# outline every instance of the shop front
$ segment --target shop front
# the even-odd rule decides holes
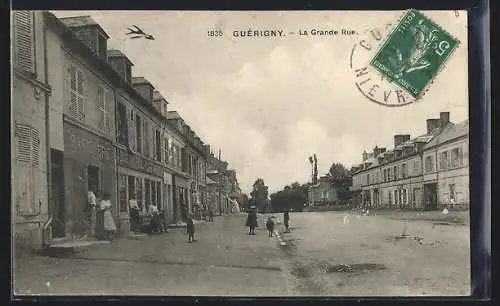
[[[131,220],[130,216],[131,212],[130,204],[130,200],[135,200],[139,208],[139,217],[137,227],[147,223],[150,218],[150,206],[156,206],[160,211],[166,206],[163,199],[164,191],[164,169],[161,165],[134,154],[125,149],[120,148],[118,151],[118,162],[119,168],[118,175],[119,197],[119,206],[120,218],[119,216],[120,233],[124,235],[128,234],[131,228]]]
[[[188,213],[190,212],[190,204],[189,183],[187,177],[179,174],[175,174],[177,175],[173,175],[173,188],[174,218],[174,222],[185,221]]]

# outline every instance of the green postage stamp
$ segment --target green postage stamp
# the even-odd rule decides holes
[[[395,83],[414,97],[421,96],[454,51],[459,46],[459,41],[442,29],[432,21],[416,10],[413,9],[408,11],[397,25],[370,63],[371,66],[390,81]]]

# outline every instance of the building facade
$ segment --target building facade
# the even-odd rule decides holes
[[[12,174],[11,178],[12,194],[11,210],[14,229],[12,233],[15,240],[16,251],[24,248],[33,249],[38,249],[43,246],[44,238],[44,231],[47,227],[50,218],[49,191],[50,166],[49,159],[50,152],[49,145],[49,128],[47,122],[48,113],[50,109],[50,99],[51,89],[45,59],[45,48],[47,43],[45,39],[44,30],[45,20],[42,12],[18,11],[12,13],[12,60],[12,86],[11,163]]]
[[[324,206],[335,205],[338,199],[338,195],[332,184],[327,176],[323,176],[318,179],[318,184],[311,186],[308,191],[308,201],[310,206]]]
[[[351,191],[360,190],[362,206],[376,208],[427,209],[436,209],[451,205],[455,207],[468,207],[469,200],[468,141],[468,121],[455,124],[449,121],[449,112],[442,112],[439,119],[430,119],[426,120],[427,128],[427,133],[418,137],[410,139],[410,135],[394,135],[394,149],[389,151],[384,148],[374,148],[373,152],[367,153],[363,151],[362,164],[353,167],[353,185]]]

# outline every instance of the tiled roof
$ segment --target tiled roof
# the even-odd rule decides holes
[[[462,122],[455,124],[451,123],[446,126],[442,132],[427,143],[424,148],[429,148],[450,140],[463,136],[468,135],[469,131],[469,119]]]
[[[71,17],[59,18],[60,21],[66,26],[71,28],[72,27],[79,27],[92,25],[93,26],[97,26],[102,33],[105,34],[106,38],[109,38],[109,36],[100,25],[96,22],[89,16],[75,16]]]
[[[168,111],[167,114],[167,119],[181,119],[181,116],[175,111]]]
[[[133,77],[132,79],[132,83],[135,84],[148,84],[152,85],[148,80],[143,77]]]

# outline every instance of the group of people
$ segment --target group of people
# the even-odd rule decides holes
[[[246,224],[249,228],[249,235],[256,235],[255,232],[256,227],[258,227],[257,216],[257,209],[253,206],[249,208]],[[269,237],[272,237],[273,235],[276,222],[274,216],[269,216],[266,223],[266,227],[268,231]],[[289,210],[286,208],[283,214],[283,218],[285,229],[285,233],[290,233],[289,222],[290,217],[289,214]]]
[[[110,197],[108,193],[103,193],[99,200],[98,196],[92,191],[88,191],[88,210],[90,224],[89,229],[89,235],[94,236],[100,239],[105,240],[112,240],[116,234],[117,228],[112,215],[111,208],[112,210],[112,205],[110,201]]]

